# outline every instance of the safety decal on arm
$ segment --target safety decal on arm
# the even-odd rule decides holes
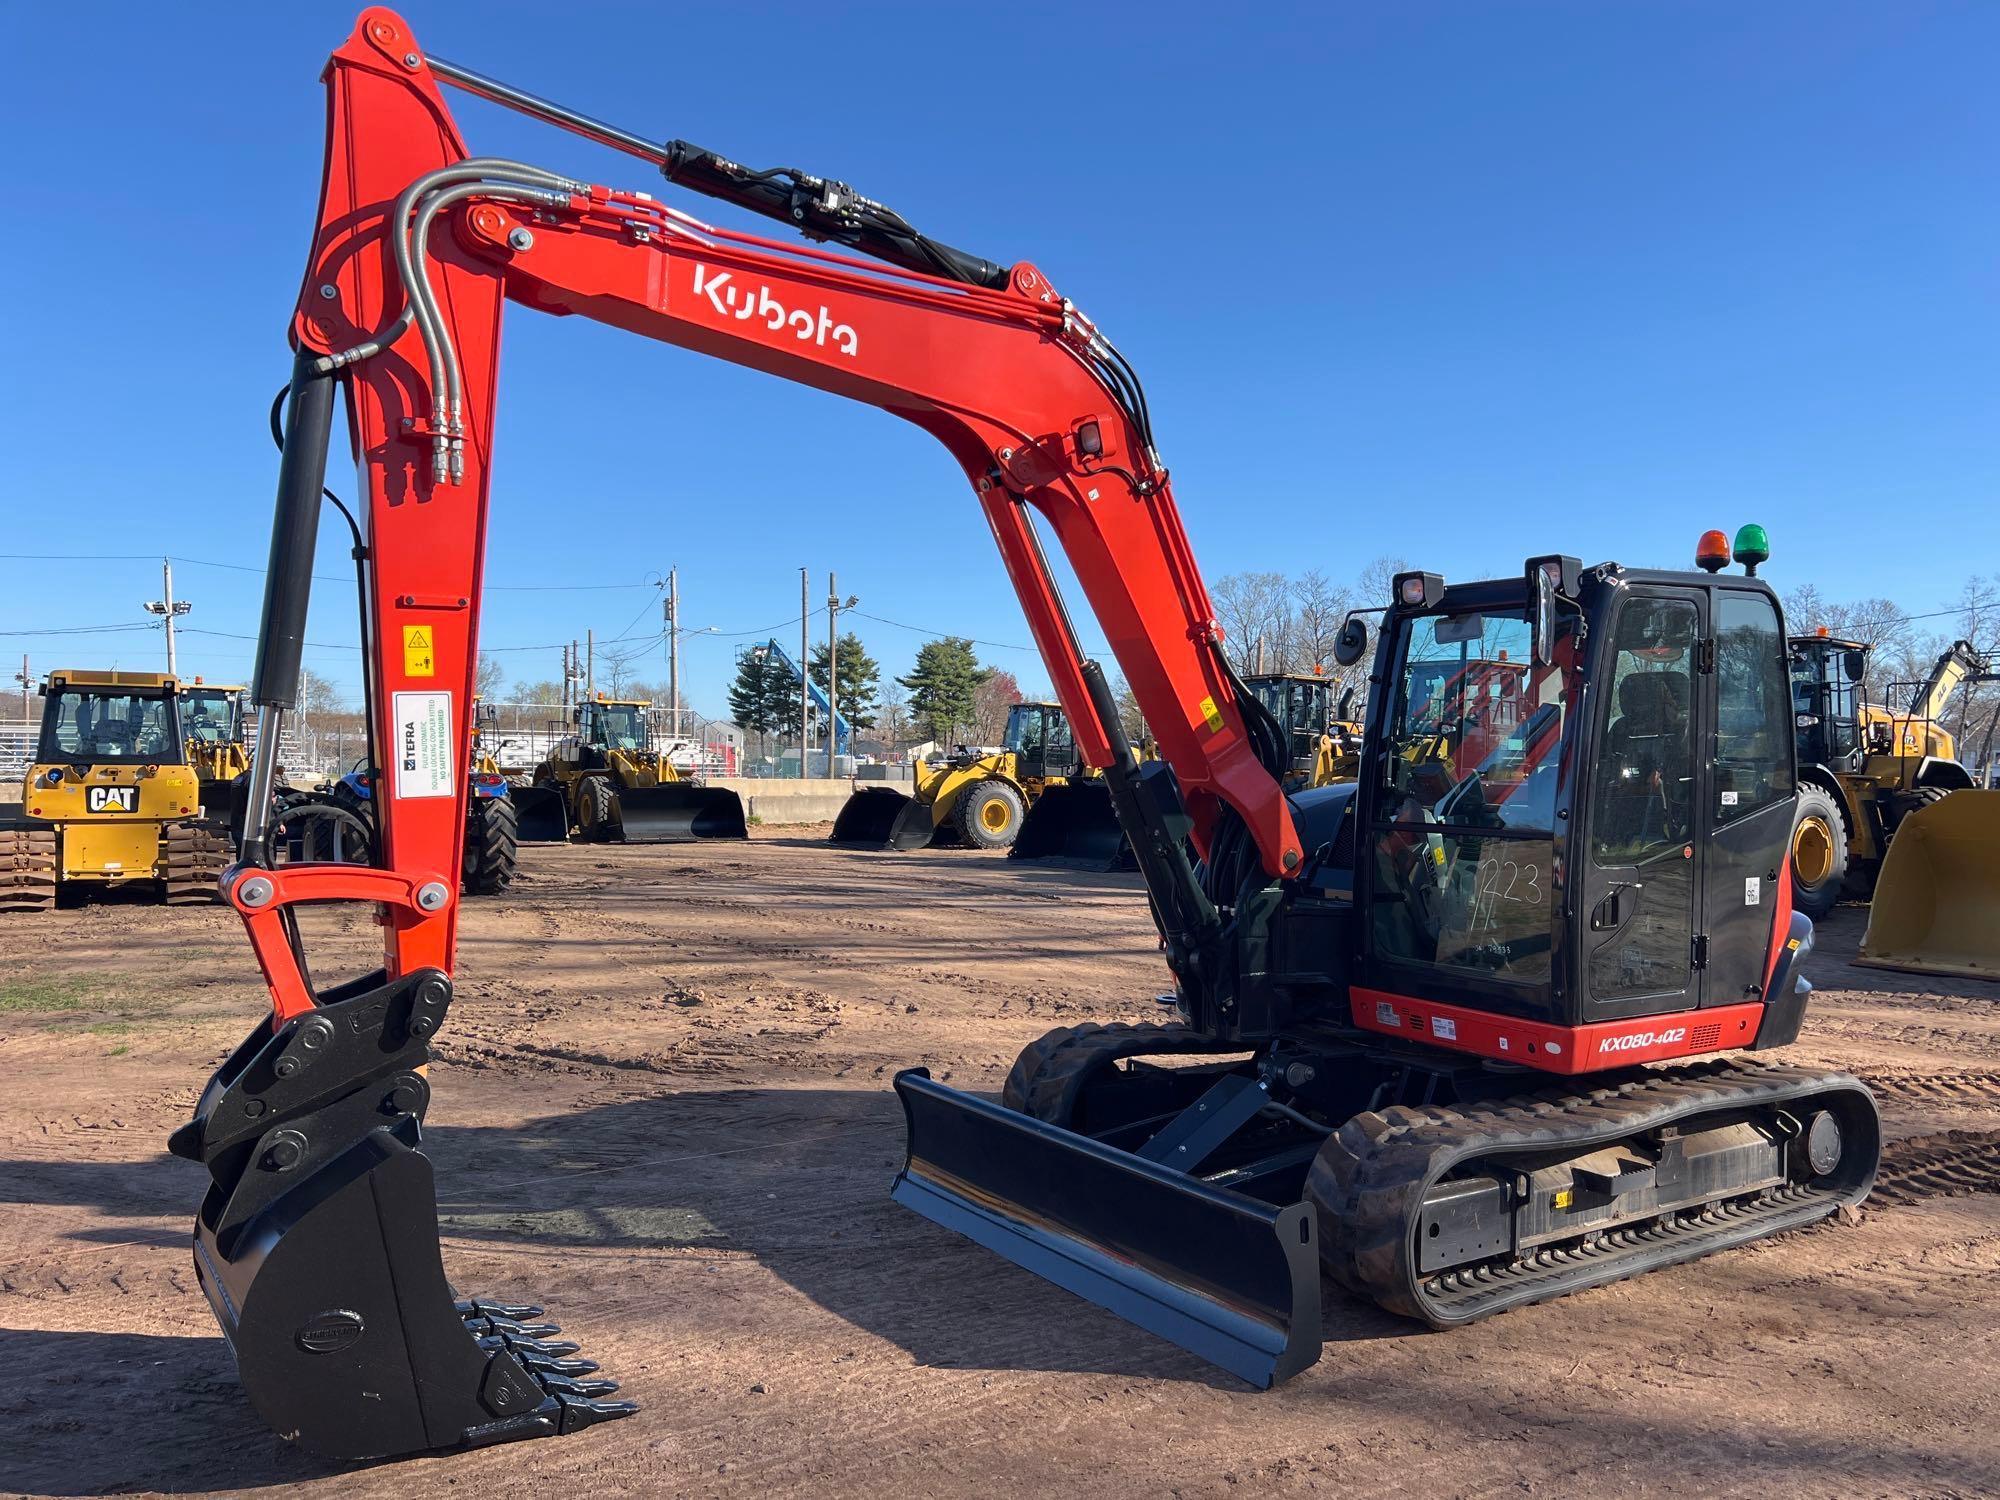
[[[1205,696],[1199,701],[1198,709],[1211,732],[1221,732],[1225,726],[1225,721],[1219,710],[1215,700],[1212,696]]]
[[[449,797],[455,794],[455,758],[450,694],[443,692],[394,692],[395,742],[395,795],[399,798]]]

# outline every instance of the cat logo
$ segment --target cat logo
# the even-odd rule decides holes
[[[90,813],[120,813],[135,814],[138,809],[138,787],[134,785],[99,785],[89,787],[87,793],[87,808]]]

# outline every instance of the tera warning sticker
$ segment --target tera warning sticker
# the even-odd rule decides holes
[[[399,692],[392,694],[395,725],[395,795],[399,798],[449,797],[455,794],[455,761],[450,694],[442,692]]]
[[[1226,724],[1213,696],[1204,696],[1197,705],[1198,709],[1211,732],[1221,732]]]

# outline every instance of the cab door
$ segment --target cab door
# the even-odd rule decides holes
[[[1701,885],[1700,933],[1706,952],[1700,975],[1703,1006],[1735,1004],[1761,996],[1774,922],[1781,868],[1786,859],[1795,811],[1794,741],[1782,624],[1772,600],[1759,589],[1717,587],[1711,600],[1712,644],[1703,654],[1711,669],[1702,674],[1707,739],[1703,759],[1710,770],[1703,814],[1707,829]]]
[[[1699,755],[1702,703],[1698,685],[1702,638],[1706,633],[1707,598],[1702,590],[1636,585],[1619,599],[1595,667],[1594,755],[1587,772],[1587,826],[1577,862],[1582,871],[1580,950],[1576,967],[1581,995],[1579,1019],[1584,1023],[1692,1009],[1700,1003],[1696,936],[1706,857],[1700,826],[1704,779]]]

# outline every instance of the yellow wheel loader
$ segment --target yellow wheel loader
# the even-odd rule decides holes
[[[1011,705],[1002,744],[998,749],[960,746],[950,755],[916,766],[913,795],[883,785],[859,789],[842,808],[830,836],[832,842],[906,851],[946,843],[993,850],[1008,848],[1022,832],[1032,806],[1080,773],[1071,727],[1058,703],[1026,702]]]
[[[24,778],[22,803],[0,806],[0,910],[49,910],[63,885],[121,886],[155,881],[169,904],[207,904],[218,900],[217,879],[231,855],[226,826],[202,815],[200,780],[184,741],[176,678],[150,672],[53,671],[42,687],[44,709],[36,755]]]
[[[587,841],[660,842],[748,838],[742,799],[728,789],[707,787],[683,777],[664,754],[652,748],[650,705],[644,701],[606,699],[599,696],[580,703],[572,713],[570,731],[536,769],[531,787],[514,789],[521,842],[548,842],[575,835]]]
[[[1789,641],[1800,793],[1789,862],[1794,904],[1817,920],[1843,899],[1872,900],[1871,935],[1862,952],[1887,966],[1905,967],[1934,952],[1946,972],[1991,974],[2000,968],[2000,931],[1989,935],[1973,913],[2000,900],[1999,794],[1975,791],[1974,777],[1958,760],[1953,739],[1940,722],[1951,697],[1962,685],[1994,678],[1989,658],[1962,640],[1941,654],[1923,683],[1889,683],[1886,703],[1869,701],[1867,674],[1870,646],[1821,631]],[[1906,830],[1924,829],[1922,840],[1898,858],[1894,849]],[[1972,905],[1963,922],[1952,916],[1962,897]]]
[[[243,705],[246,687],[235,684],[209,684],[197,675],[192,684],[182,683],[177,694],[184,748],[196,772],[203,815],[212,824],[234,829],[240,825],[242,809],[239,803],[247,791],[249,756],[245,734]]]

